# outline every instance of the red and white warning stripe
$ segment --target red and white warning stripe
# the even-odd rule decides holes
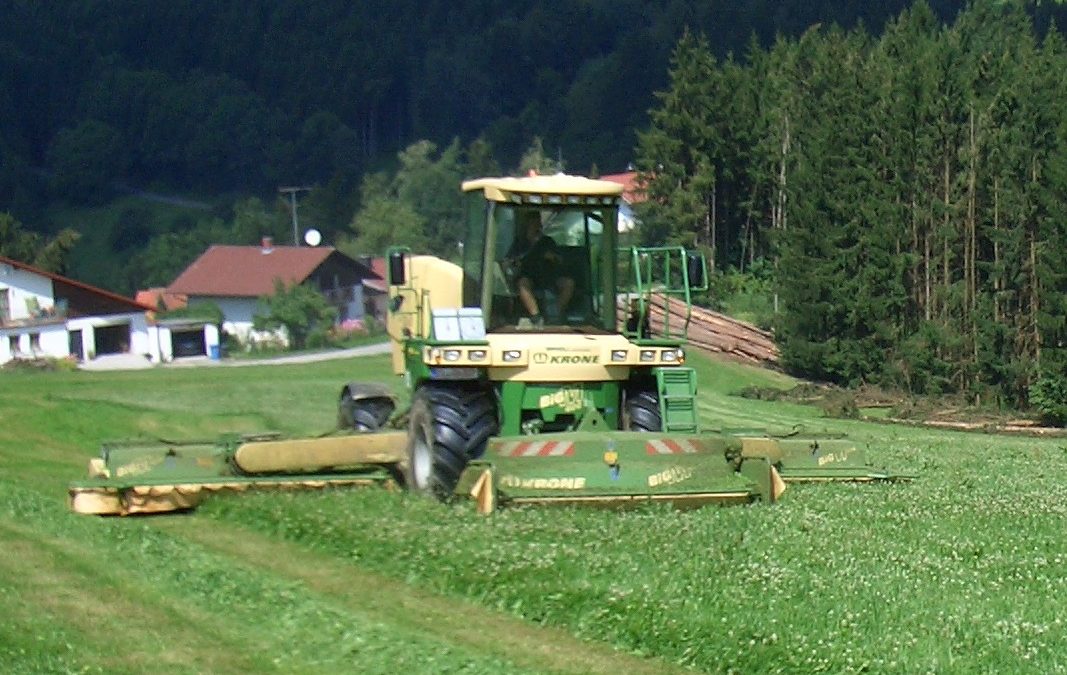
[[[698,445],[688,440],[683,440],[660,439],[658,440],[651,440],[646,442],[646,450],[648,455],[687,454],[694,454],[700,451]]]
[[[570,441],[515,441],[501,444],[497,449],[499,455],[510,457],[545,457],[574,456],[574,443]]]

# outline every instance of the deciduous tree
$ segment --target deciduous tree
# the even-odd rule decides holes
[[[336,311],[317,290],[306,284],[285,285],[281,280],[274,280],[274,294],[260,298],[261,303],[265,308],[267,313],[254,316],[254,329],[262,331],[284,328],[289,338],[291,348],[300,349],[306,345],[309,335],[328,328],[336,317]]]

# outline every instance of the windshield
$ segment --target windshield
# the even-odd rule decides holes
[[[614,330],[614,267],[614,228],[617,215],[614,207],[516,205],[490,202],[484,214],[485,230],[479,233],[474,218],[470,218],[464,265],[467,282],[466,305],[475,301],[483,308],[489,330],[527,330],[543,326]],[[609,238],[605,238],[605,222],[609,223]]]

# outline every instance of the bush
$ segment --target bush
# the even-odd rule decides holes
[[[9,361],[0,368],[7,371],[26,372],[48,372],[61,371],[68,372],[77,370],[77,361],[70,357],[57,358],[53,357],[37,357],[33,358],[16,358]]]
[[[219,305],[213,302],[196,302],[195,304],[180,308],[157,313],[159,319],[192,319],[208,321],[217,326],[221,326],[224,321],[224,315]]]
[[[763,329],[770,329],[774,319],[774,307],[773,268],[758,259],[745,273],[732,267],[721,273],[711,275],[711,285],[709,307],[734,317],[754,324]]]
[[[245,349],[238,337],[228,332],[220,331],[221,351],[223,356],[231,356],[239,353]]]
[[[386,333],[385,325],[371,314],[366,314],[363,319],[363,325],[367,335],[374,336],[385,335]]]
[[[1055,375],[1043,372],[1036,382],[1029,389],[1029,397],[1030,403],[1040,414],[1044,423],[1056,426],[1067,426],[1067,378],[1061,375]]]
[[[336,346],[336,342],[329,328],[320,325],[312,329],[307,335],[304,346],[310,349],[316,349]]]
[[[275,280],[274,295],[262,297],[261,301],[268,311],[266,315],[254,315],[253,324],[256,331],[273,331],[281,328],[285,329],[289,337],[291,349],[302,349],[308,346],[308,338],[317,332],[327,330],[332,324],[337,311],[313,288],[308,284],[287,286],[280,280]]]

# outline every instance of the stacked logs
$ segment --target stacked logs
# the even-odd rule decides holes
[[[687,347],[722,355],[744,362],[762,366],[777,366],[779,352],[772,334],[753,325],[704,308],[693,307],[689,325]],[[685,302],[672,298],[666,299],[654,295],[650,308],[650,325],[653,335],[663,334],[665,321],[673,334],[679,331],[685,326],[686,308]]]

